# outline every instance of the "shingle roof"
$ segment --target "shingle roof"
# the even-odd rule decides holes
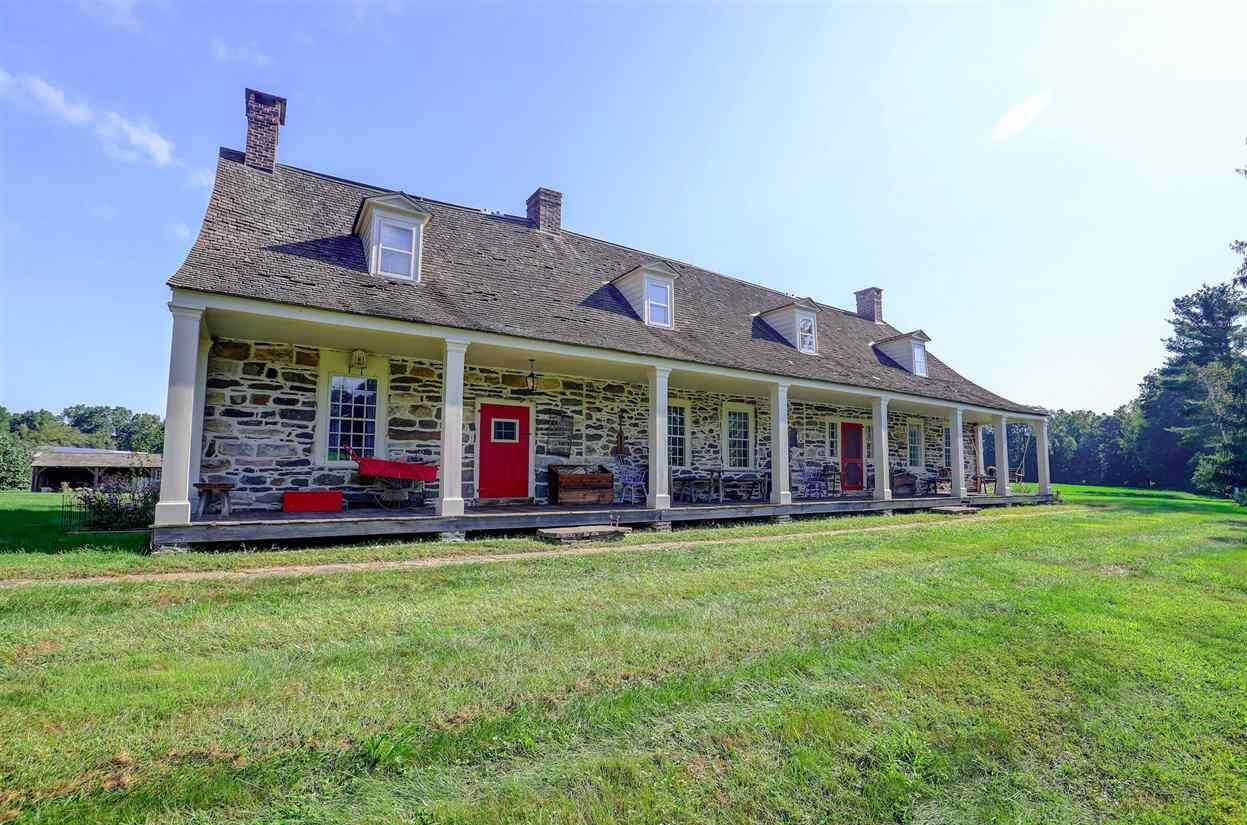
[[[851,312],[819,304],[818,356],[802,355],[755,315],[794,300],[790,295],[693,266],[568,231],[538,231],[526,220],[417,197],[433,216],[425,232],[420,284],[369,276],[364,249],[351,227],[364,197],[396,192],[279,164],[271,174],[245,167],[241,152],[222,148],[212,195],[198,236],[184,263],[169,281],[169,286],[346,312],[583,345],[796,378],[815,379],[1020,412],[1039,413],[1043,409],[1014,403],[970,382],[935,357],[928,356],[928,377],[913,376],[873,348],[871,342],[901,333],[893,327],[864,320]],[[642,323],[616,288],[606,283],[639,265],[664,260],[675,269],[675,329],[655,329]]]
[[[32,466],[39,467],[107,468],[158,468],[162,466],[162,458],[159,454],[90,448],[45,447],[36,450],[32,460]]]

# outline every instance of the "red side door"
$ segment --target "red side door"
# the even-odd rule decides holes
[[[480,406],[480,436],[478,498],[522,498],[529,496],[531,420],[529,407],[485,403]]]
[[[845,491],[859,491],[864,489],[863,436],[863,425],[851,423],[842,423],[841,469],[842,477],[842,486]]]

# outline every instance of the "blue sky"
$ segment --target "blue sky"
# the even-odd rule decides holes
[[[244,145],[243,88],[248,85],[289,98],[278,158],[283,162],[464,204],[522,214],[526,196],[539,184],[563,191],[565,227],[843,306],[861,286],[881,286],[887,320],[932,335],[931,350],[975,381],[1021,402],[1108,411],[1131,397],[1141,376],[1160,362],[1171,298],[1228,278],[1236,263],[1227,242],[1247,236],[1247,182],[1232,172],[1247,163],[1247,62],[1240,54],[1247,4],[1103,7],[898,5],[468,5],[452,8],[394,2],[190,4],[136,0],[85,0],[79,3],[10,5],[0,32],[0,403],[12,409],[104,402],[163,413],[169,327],[165,281],[183,259],[203,213],[218,146]]]

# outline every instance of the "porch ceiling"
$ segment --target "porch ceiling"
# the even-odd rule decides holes
[[[346,351],[360,348],[373,353],[439,360],[443,359],[443,343],[441,338],[408,335],[284,318],[276,316],[210,309],[205,314],[207,329],[215,337],[277,342],[312,347],[323,347]]]

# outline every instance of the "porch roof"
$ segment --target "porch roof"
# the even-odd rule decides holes
[[[933,355],[928,355],[928,377],[913,376],[871,345],[901,331],[825,304],[815,304],[819,317],[818,355],[802,354],[759,319],[758,314],[795,299],[785,293],[566,230],[538,231],[526,219],[420,198],[414,199],[434,216],[425,229],[421,282],[413,283],[370,276],[361,240],[352,232],[354,220],[364,198],[396,192],[279,164],[269,174],[244,166],[242,152],[222,148],[210,201],[200,232],[185,262],[168,282],[172,287],[587,346],[802,379],[819,380],[1031,414],[1045,410],[1011,401],[967,380]],[[667,261],[675,271],[675,329],[660,329],[643,325],[611,280],[654,259]]]

